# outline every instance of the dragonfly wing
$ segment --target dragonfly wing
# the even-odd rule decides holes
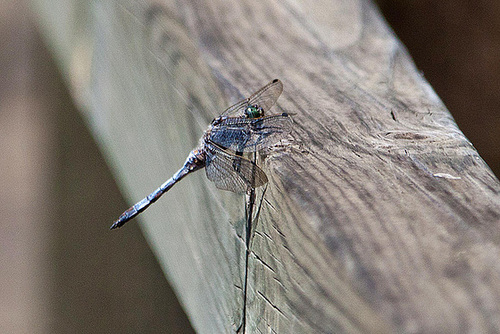
[[[251,139],[252,134],[250,128],[247,124],[238,124],[230,125],[228,124],[224,126],[216,126],[211,129],[210,132],[209,138],[211,141],[224,148],[236,152],[242,152],[246,145],[247,141]]]
[[[251,187],[256,188],[261,186],[268,182],[266,174],[254,163],[246,158],[229,153],[216,145],[206,141],[205,146],[207,155],[206,160],[206,174],[208,179],[214,183],[218,189],[227,190],[234,192],[243,192]]]
[[[256,119],[252,124],[252,134],[250,139],[246,142],[244,151],[249,152],[258,151],[269,147],[273,145],[290,134],[292,129],[292,119],[288,114],[284,113],[280,115],[274,115]]]
[[[221,115],[222,116],[243,116],[244,114],[245,109],[247,108],[249,99],[248,98],[243,100],[242,100],[231,106],[224,111]]]
[[[262,108],[266,113],[274,105],[281,94],[283,90],[283,84],[279,79],[275,79],[269,83],[250,96],[249,98],[242,100],[228,108],[220,116],[240,116],[244,115],[245,109],[250,105],[256,105]]]
[[[250,96],[248,100],[248,105],[256,105],[261,108],[266,112],[270,110],[273,105],[274,105],[281,94],[283,90],[283,84],[279,79],[275,79],[269,83],[265,86]]]
[[[271,146],[288,135],[291,131],[292,123],[291,117],[288,114],[284,113],[280,115],[267,116],[260,118],[227,118],[222,120],[210,130],[210,140],[223,147],[236,152],[254,152]]]

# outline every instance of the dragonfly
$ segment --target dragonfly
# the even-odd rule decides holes
[[[284,112],[280,114],[267,115],[268,111],[273,107],[283,90],[283,84],[279,79],[275,79],[247,98],[229,107],[219,116],[213,120],[201,138],[199,146],[190,152],[183,166],[169,179],[153,192],[124,212],[112,225],[110,229],[118,228],[142,212],[169,190],[178,182],[190,173],[205,168],[207,178],[214,183],[218,189],[239,193],[260,187],[267,183],[268,179],[263,170],[252,161],[246,158],[243,154],[257,152],[272,146],[285,137],[291,132],[292,122],[290,114]]]

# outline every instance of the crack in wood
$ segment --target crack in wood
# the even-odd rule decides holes
[[[262,263],[262,265],[270,270],[271,272],[276,273],[276,271],[262,259],[254,252],[252,250],[251,252],[260,263]]]
[[[390,110],[392,111],[390,112],[393,120],[397,122],[397,120],[396,115],[394,110]]]
[[[280,280],[280,279],[274,276],[272,278],[282,287],[284,291],[287,291],[286,287],[284,285]]]
[[[264,231],[261,233],[268,239],[272,242],[274,242],[274,241],[270,235]]]
[[[257,291],[258,295],[259,295],[274,309],[284,317],[284,318],[289,319],[283,312],[266,297],[261,291]]]
[[[272,226],[276,231],[282,238],[286,238],[285,234],[282,232],[280,230],[277,226],[273,224]]]
[[[267,204],[276,212],[277,212],[276,208],[266,199],[263,200],[267,203],[265,204]]]

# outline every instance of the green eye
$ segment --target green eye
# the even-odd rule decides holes
[[[253,106],[248,106],[245,111],[246,116],[249,118],[257,118],[262,116],[261,113],[261,109],[256,106],[257,105],[251,105]]]

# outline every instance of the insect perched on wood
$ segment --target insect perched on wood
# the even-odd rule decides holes
[[[266,174],[254,162],[243,157],[243,153],[256,152],[273,145],[290,133],[292,122],[290,115],[286,113],[271,115],[265,115],[276,102],[284,89],[281,80],[275,79],[249,97],[228,108],[218,117],[213,120],[201,139],[199,146],[189,153],[188,157],[183,166],[167,181],[145,198],[128,209],[112,224],[111,229],[120,227],[140,213],[157,200],[175,184],[190,173],[205,167],[207,178],[214,183],[217,188],[234,192],[242,192],[265,185],[268,180]]]

